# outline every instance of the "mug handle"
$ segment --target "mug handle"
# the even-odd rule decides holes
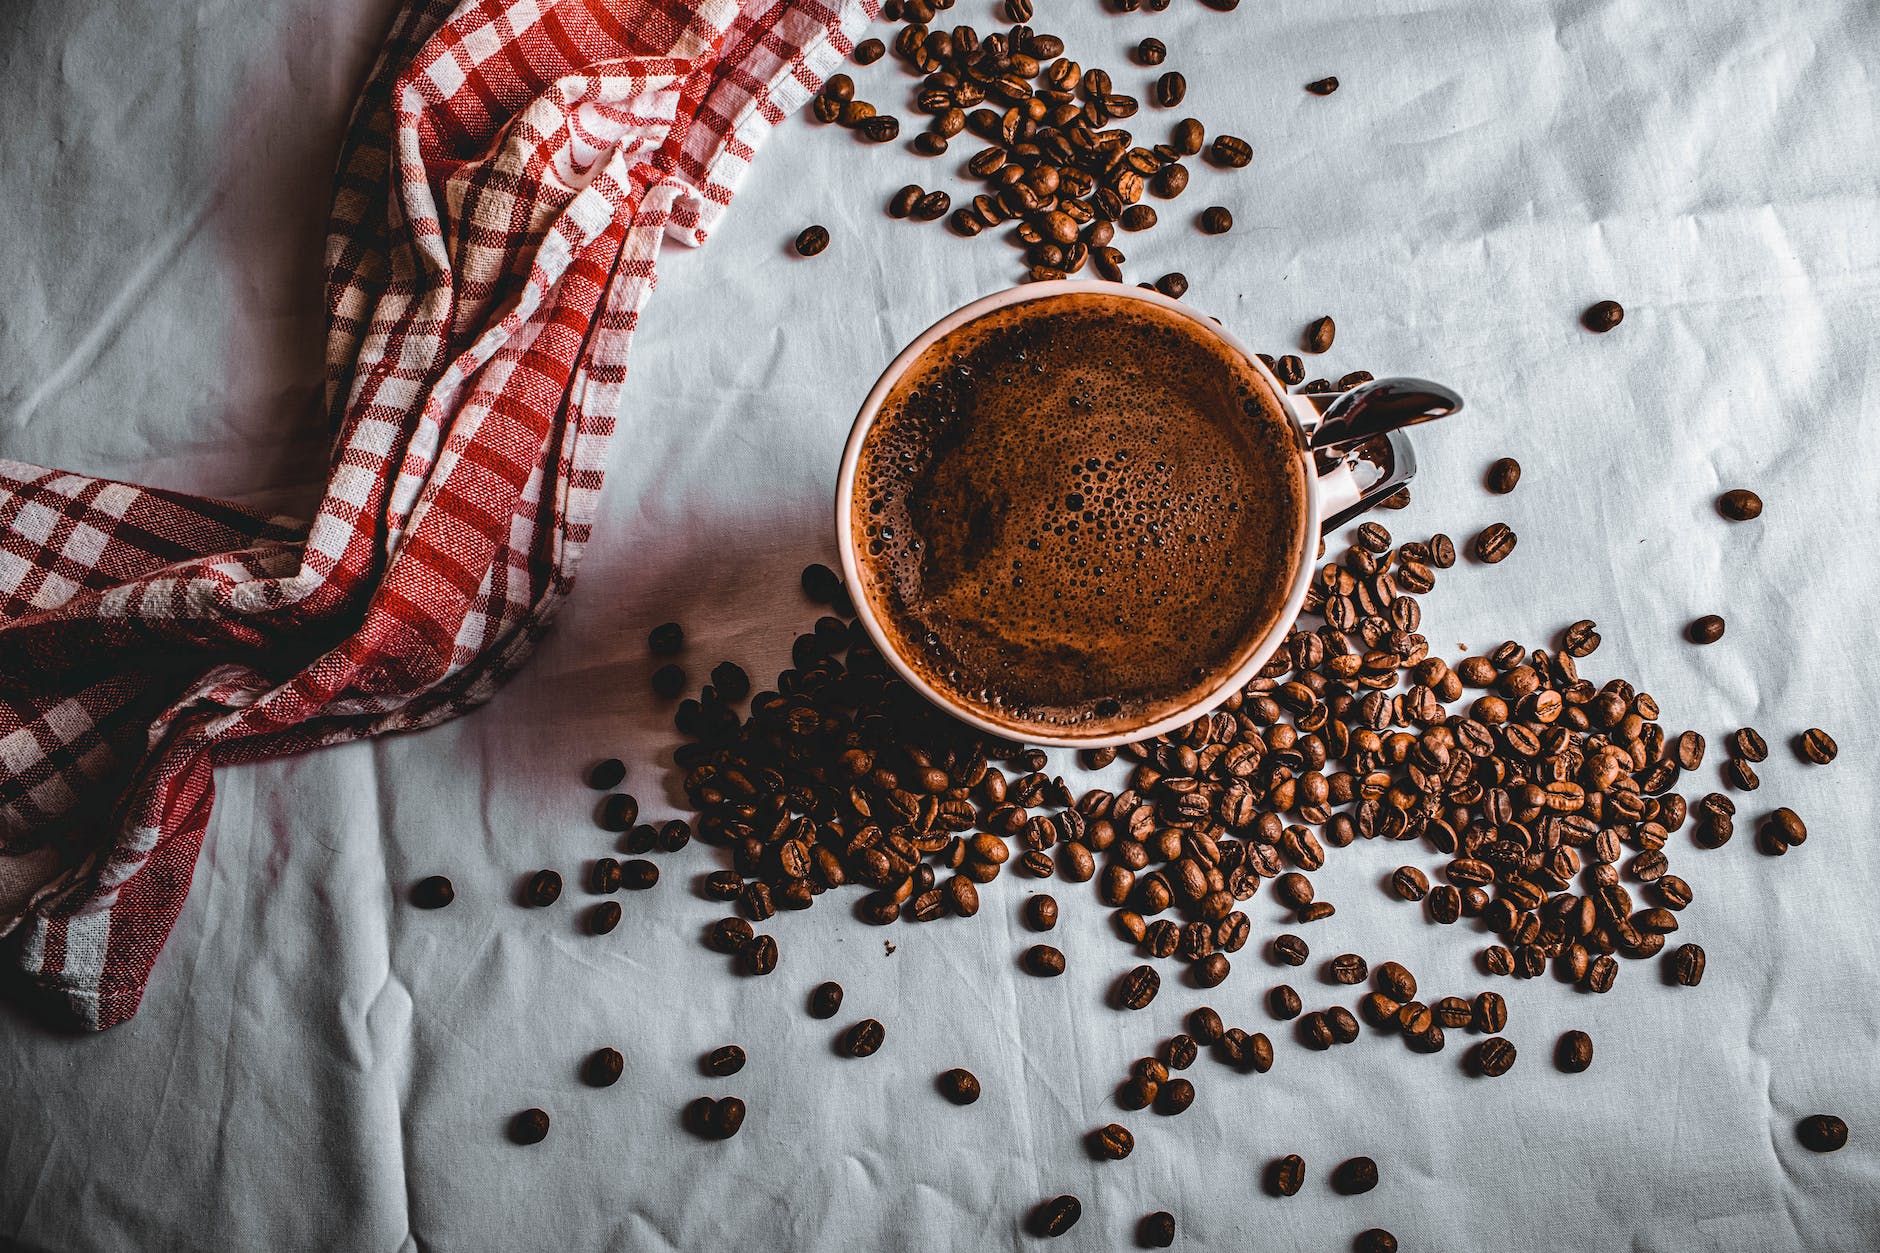
[[[1321,491],[1321,533],[1340,528],[1399,490],[1415,476],[1417,464],[1413,445],[1403,427],[1452,413],[1463,407],[1461,398],[1445,387],[1422,380],[1397,378],[1369,381],[1346,391],[1286,396],[1311,442]],[[1331,447],[1317,446],[1328,433]],[[1327,417],[1337,431],[1326,431]]]

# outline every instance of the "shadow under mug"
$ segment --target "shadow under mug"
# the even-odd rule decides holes
[[[1318,543],[1322,534],[1343,526],[1407,484],[1417,471],[1414,450],[1402,427],[1459,410],[1462,400],[1447,389],[1418,379],[1378,379],[1347,391],[1312,395],[1290,394],[1254,353],[1211,318],[1152,289],[1098,281],[1055,280],[1006,289],[967,304],[933,324],[894,358],[865,398],[845,446],[838,475],[835,514],[841,573],[867,634],[894,670],[923,696],[962,721],[994,735],[1040,746],[1087,748],[1118,745],[1171,731],[1211,709],[1254,677],[1283,642],[1299,614],[1317,566]],[[1157,306],[1188,320],[1255,370],[1292,422],[1305,464],[1304,537],[1283,607],[1266,634],[1240,664],[1175,712],[1103,734],[1043,734],[1027,724],[1004,723],[954,700],[926,680],[890,640],[863,589],[853,527],[855,477],[863,445],[888,394],[931,345],[961,327],[994,311],[1037,300],[1076,294],[1122,297]]]

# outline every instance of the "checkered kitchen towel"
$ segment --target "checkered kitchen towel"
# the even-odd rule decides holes
[[[815,93],[876,7],[873,0],[414,0],[397,19],[358,105],[341,158],[327,244],[327,403],[337,431],[327,492],[311,525],[258,515],[237,506],[0,460],[0,933],[27,983],[86,1028],[105,1029],[130,1017],[187,893],[213,799],[212,766],[437,723],[480,704],[522,662],[569,586],[595,511],[636,317],[650,291],[661,238],[702,243],[768,130]]]

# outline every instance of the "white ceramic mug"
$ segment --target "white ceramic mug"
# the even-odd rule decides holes
[[[1300,611],[1317,565],[1318,538],[1401,488],[1415,473],[1414,453],[1400,427],[1455,411],[1462,404],[1452,391],[1417,379],[1389,379],[1366,383],[1347,392],[1292,396],[1258,357],[1211,318],[1157,291],[1104,282],[1060,280],[1023,285],[976,300],[933,324],[895,357],[869,392],[855,420],[840,463],[835,509],[841,572],[867,633],[892,668],[921,694],[962,721],[995,735],[1037,745],[1086,748],[1121,744],[1173,730],[1212,708],[1258,673],[1286,637]],[[1305,464],[1305,532],[1283,610],[1243,663],[1179,710],[1138,726],[1089,736],[1039,734],[1035,726],[1002,723],[956,701],[927,681],[893,645],[863,590],[852,521],[856,472],[863,446],[885,399],[902,377],[936,341],[984,315],[1021,303],[1077,293],[1143,301],[1185,318],[1256,371],[1292,421]]]

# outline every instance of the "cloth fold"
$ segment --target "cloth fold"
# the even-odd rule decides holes
[[[437,723],[482,703],[524,660],[568,590],[591,524],[618,413],[630,336],[652,287],[661,239],[703,243],[768,131],[814,94],[876,10],[873,0],[469,0],[417,0],[399,13],[356,107],[339,165],[326,249],[328,320],[326,403],[336,430],[327,492],[310,524],[262,516],[240,506],[0,460],[0,931],[21,974],[82,1028],[104,1029],[130,1018],[188,890],[215,794],[211,767]]]

